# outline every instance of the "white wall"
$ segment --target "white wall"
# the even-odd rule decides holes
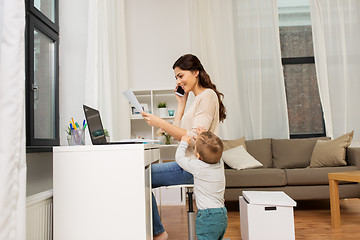
[[[60,32],[60,56],[59,63],[60,67],[59,76],[60,94],[59,98],[60,114],[60,141],[61,145],[67,145],[65,130],[69,124],[69,120],[73,117],[75,121],[82,122],[84,118],[82,106],[85,98],[85,78],[86,62],[87,40],[87,34],[88,26],[87,22],[88,16],[88,0],[79,0],[75,1],[67,0],[61,0],[59,4]]]
[[[126,21],[129,86],[134,89],[162,89],[175,87],[175,80],[172,68],[173,63],[182,55],[190,52],[189,7],[189,0],[184,1],[172,0],[126,0]],[[65,131],[72,116],[77,121],[84,120],[82,105],[85,99],[85,82],[88,18],[88,0],[82,0],[72,1],[68,0],[59,1],[60,21],[60,132],[61,145],[67,145]],[[88,133],[86,143],[90,142]]]
[[[190,52],[189,5],[189,1],[169,0],[128,0],[126,3],[126,16],[129,74],[129,86],[137,90],[148,89],[154,89],[175,88],[175,79],[172,68],[173,63],[182,55]]]
[[[52,153],[47,152],[45,153],[30,153],[26,154],[27,168],[27,183],[26,196],[28,196],[41,192],[52,189],[53,181],[52,167],[53,169]]]

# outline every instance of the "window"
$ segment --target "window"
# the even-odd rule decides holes
[[[27,8],[26,15],[26,44],[25,48],[26,54],[26,131],[27,151],[51,151],[51,146],[59,145],[59,78],[58,71],[59,33],[57,7],[57,0],[29,0],[25,3]]]
[[[325,136],[325,129],[316,76],[312,36],[310,9],[308,0],[278,0],[279,11],[280,39],[282,60],[285,82],[289,121],[290,133],[290,138],[297,138]]]

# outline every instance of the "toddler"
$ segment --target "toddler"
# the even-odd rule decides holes
[[[196,158],[192,159],[185,156],[186,149],[190,143],[191,139],[188,135],[183,136],[176,152],[176,162],[185,170],[193,174],[194,180],[194,190],[196,205],[198,210],[196,216],[196,232],[198,240],[214,240],[223,239],[227,225],[227,211],[224,205],[225,177],[224,172],[224,165],[222,160],[223,144],[221,140],[216,135],[209,131],[198,132],[200,133],[196,139],[194,151]]]

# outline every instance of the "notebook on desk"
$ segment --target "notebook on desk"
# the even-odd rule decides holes
[[[93,145],[117,144],[141,144],[146,143],[149,141],[147,140],[127,139],[127,140],[115,142],[107,142],[99,111],[90,107],[83,105],[83,108],[88,127],[91,140]]]

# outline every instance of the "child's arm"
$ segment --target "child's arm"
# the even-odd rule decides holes
[[[190,137],[186,136],[184,136],[177,149],[175,157],[177,163],[178,163],[180,167],[189,172],[193,174],[196,174],[197,172],[198,166],[197,168],[196,160],[193,160],[185,156],[185,153],[189,143],[186,141],[190,141]],[[186,137],[188,137],[188,140],[187,139]]]

